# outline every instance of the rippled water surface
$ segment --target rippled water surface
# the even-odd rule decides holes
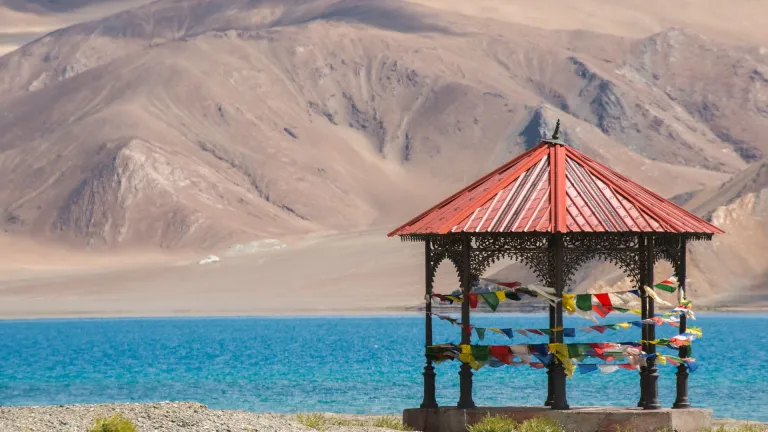
[[[0,405],[26,405],[150,401],[198,401],[215,408],[273,412],[318,411],[348,413],[394,413],[421,403],[424,317],[419,315],[378,317],[203,318],[0,321]],[[694,342],[693,355],[699,362],[699,369],[690,377],[690,398],[694,406],[714,408],[715,416],[768,421],[768,358],[763,331],[768,328],[768,315],[700,315],[693,324],[703,328],[704,338]],[[496,369],[484,368],[475,374],[475,400],[478,405],[540,405],[546,397],[545,371],[513,366]],[[639,393],[638,376],[635,372],[621,370],[609,375],[594,373],[576,376],[568,381],[568,401],[572,405],[636,405]],[[542,315],[495,314],[473,316],[475,324],[500,327],[546,327],[547,318]],[[447,363],[437,366],[438,402],[449,406],[458,400],[458,363]],[[663,406],[670,406],[674,398],[674,367],[660,366],[660,398]],[[640,340],[638,328],[617,333],[580,335],[578,341]],[[459,329],[447,323],[435,321],[435,342],[459,342]],[[516,338],[513,343],[545,343],[545,337]],[[506,338],[492,333],[484,343],[509,344]],[[617,322],[634,318],[613,313],[604,322]],[[658,336],[671,336],[675,328],[660,327]],[[587,321],[572,319],[565,325],[588,325]]]

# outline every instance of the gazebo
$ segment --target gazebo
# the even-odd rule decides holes
[[[400,236],[402,240],[424,242],[426,271],[425,346],[433,346],[431,300],[435,275],[440,263],[447,259],[457,270],[463,295],[467,298],[478,278],[497,260],[507,258],[523,263],[548,287],[553,287],[559,300],[580,266],[594,259],[609,261],[621,268],[639,290],[642,319],[655,317],[655,301],[641,288],[654,285],[654,264],[662,260],[670,262],[679,280],[678,299],[685,297],[686,265],[686,248],[690,241],[710,240],[713,234],[724,233],[720,229],[570,147],[558,139],[559,120],[553,136],[504,164],[391,232],[388,236]],[[547,366],[548,388],[545,405],[554,410],[568,410],[565,368],[556,360]],[[638,406],[646,410],[659,410],[657,365],[651,355],[639,375],[640,390]],[[460,392],[457,408],[474,409],[471,367],[464,362],[460,367]],[[424,390],[421,410],[438,409],[435,393],[435,369],[428,356],[424,371]],[[557,301],[549,310],[550,343],[563,343],[563,301]],[[675,409],[689,408],[687,367],[681,363],[677,371]],[[471,344],[470,303],[464,300],[461,304],[461,344]],[[642,341],[655,340],[655,325],[642,324]],[[679,329],[681,334],[686,331],[686,316],[681,314]],[[656,345],[644,344],[643,352],[656,353]],[[678,356],[686,358],[690,348],[681,347]]]

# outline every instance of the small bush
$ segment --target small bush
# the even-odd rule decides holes
[[[300,424],[322,432],[326,430],[331,426],[350,427],[364,427],[368,426],[385,428],[402,431],[411,431],[412,429],[403,424],[401,420],[395,416],[384,416],[358,420],[335,416],[328,416],[318,413],[300,413],[295,416]]]
[[[468,432],[516,432],[518,425],[516,421],[508,417],[502,416],[492,416],[489,414],[479,422],[468,427]]]
[[[95,419],[93,426],[87,430],[89,432],[136,432],[137,430],[134,424],[128,419],[119,414],[117,414],[108,418],[99,418]]]
[[[520,424],[508,417],[504,416],[492,416],[489,414],[479,422],[468,427],[468,432],[564,432],[564,428],[553,420],[546,418],[535,418],[527,420]]]
[[[525,421],[518,427],[517,432],[564,432],[564,428],[558,423],[548,418],[533,418]]]
[[[322,414],[316,413],[298,413],[296,416],[299,423],[303,425],[317,430],[322,431],[326,428],[326,418]]]
[[[395,416],[385,416],[381,417],[377,417],[372,420],[371,426],[384,428],[401,431],[412,431],[413,429],[408,426],[403,424],[401,419]]]
[[[742,424],[736,425],[732,427],[720,426],[716,428],[708,429],[710,430],[706,432],[768,432],[768,427],[760,424],[746,424]]]

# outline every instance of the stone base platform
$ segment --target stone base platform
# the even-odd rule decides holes
[[[621,431],[644,432],[655,432],[663,430],[678,432],[698,432],[711,427],[712,419],[712,409],[674,409],[644,410],[640,408],[606,407],[573,407],[565,411],[558,411],[545,407],[479,407],[472,409],[461,409],[454,407],[442,407],[435,409],[406,409],[403,413],[403,422],[418,431],[429,432],[465,432],[468,425],[472,425],[488,415],[509,417],[521,422],[534,417],[545,417],[553,419],[565,427],[567,432],[614,432]]]

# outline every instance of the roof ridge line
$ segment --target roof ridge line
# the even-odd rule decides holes
[[[524,153],[528,155],[527,161],[526,159],[521,160],[521,166],[516,168],[515,172],[493,187],[487,192],[479,197],[475,202],[485,202],[489,199],[508,186],[522,174],[540,161],[539,153],[543,153],[544,145],[542,148],[537,150]],[[449,230],[459,222],[463,220],[473,212],[471,207],[468,209],[463,209],[442,225],[447,226]],[[470,188],[465,188],[466,190]]]
[[[679,224],[671,224],[664,220],[661,214],[654,209],[654,208],[639,200],[629,191],[621,185],[615,183],[608,180],[605,175],[596,170],[591,166],[590,159],[584,159],[587,157],[579,153],[575,153],[571,156],[575,159],[586,169],[593,175],[597,177],[609,187],[613,186],[621,192],[627,200],[637,207],[651,214],[660,226],[670,228],[680,231],[681,227]],[[683,231],[686,227],[682,227]],[[608,167],[600,166],[604,168]]]
[[[636,183],[617,173],[613,170],[600,163],[589,158],[579,152],[574,151],[572,157],[577,160],[594,175],[599,178],[609,186],[617,189],[625,195],[625,199],[631,202],[636,206],[651,214],[660,226],[672,228],[679,232],[685,232],[690,230],[690,226],[674,218],[665,217],[656,207],[650,205],[644,200],[637,199],[632,192],[624,185],[609,181],[604,174],[594,169],[593,164],[612,173],[616,173],[621,180],[641,188],[643,192],[650,193],[652,197],[667,205],[671,205],[674,210],[680,210],[695,218],[718,231],[723,232],[719,228],[707,222],[695,215],[652,192],[647,188]]]
[[[720,233],[725,233],[724,231],[710,222],[704,219],[680,206],[661,196],[649,189],[613,170],[601,163],[592,159],[589,159],[595,164],[611,172],[624,181],[630,184],[634,184],[641,188],[653,197],[666,204],[679,213],[682,212],[679,216],[683,216],[692,217],[716,231]],[[581,156],[585,157],[587,156],[577,152]]]

